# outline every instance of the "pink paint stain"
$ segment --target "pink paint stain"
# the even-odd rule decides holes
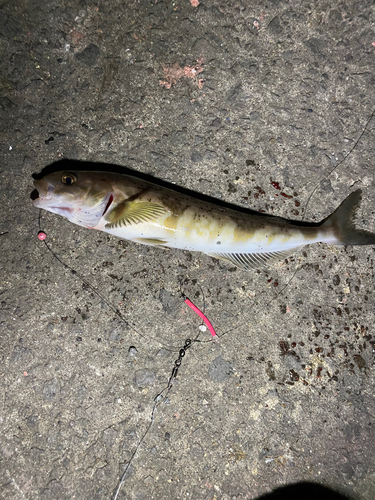
[[[182,78],[196,78],[196,76],[204,70],[203,65],[204,59],[201,55],[201,57],[197,59],[197,64],[193,66],[184,66],[183,68],[177,63],[170,65],[163,65],[164,80],[159,81],[160,85],[165,86],[166,89],[170,89],[179,80]],[[202,89],[204,82],[203,78],[198,81],[198,87]]]

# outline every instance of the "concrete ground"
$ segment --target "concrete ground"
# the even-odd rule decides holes
[[[202,1],[196,7],[187,0],[14,1],[0,3],[0,167],[1,329],[0,498],[13,499],[113,499],[120,476],[131,459],[118,499],[254,499],[282,485],[304,481],[318,482],[358,500],[375,498],[374,417],[374,248],[312,245],[285,261],[266,270],[245,272],[205,255],[140,246],[76,226],[59,217],[31,207],[32,174],[63,158],[122,165],[225,201],[289,218],[317,221],[329,215],[353,189],[363,188],[363,200],[357,225],[375,231],[374,151],[375,11],[372,0],[292,0]],[[156,408],[153,424],[138,449],[139,442],[150,424],[155,398],[166,386],[180,349],[200,332],[199,340],[187,351],[172,389]],[[199,332],[200,319],[182,300],[181,290],[205,312],[222,338],[213,344],[207,331]],[[50,249],[77,274],[66,269],[37,237],[39,227],[45,231]],[[122,322],[108,304],[118,309],[127,323]]]

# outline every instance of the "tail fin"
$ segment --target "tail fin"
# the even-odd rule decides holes
[[[336,210],[333,214],[323,221],[322,228],[329,230],[332,230],[337,240],[337,244],[348,245],[375,245],[375,233],[360,229],[356,229],[353,219],[360,204],[362,199],[362,191],[359,189],[349,195]]]

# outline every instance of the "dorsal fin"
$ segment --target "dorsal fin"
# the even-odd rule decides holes
[[[157,203],[144,201],[124,201],[111,210],[106,217],[107,222],[105,228],[108,229],[119,227],[124,227],[145,222],[150,222],[157,219],[159,217],[168,212],[168,210],[163,206]]]
[[[268,265],[285,259],[294,253],[304,245],[287,250],[271,252],[247,253],[208,253],[210,256],[228,261],[243,270],[256,269],[268,266]]]

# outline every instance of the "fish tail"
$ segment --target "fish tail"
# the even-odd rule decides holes
[[[339,245],[375,245],[375,233],[356,228],[354,222],[355,216],[362,199],[362,192],[359,188],[348,196],[335,211],[335,212],[322,222],[322,229],[332,234],[332,231],[337,241],[335,243]]]

